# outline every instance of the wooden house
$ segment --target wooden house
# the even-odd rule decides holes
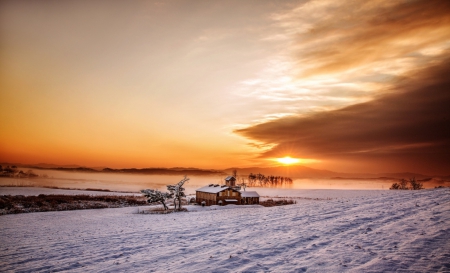
[[[201,205],[203,201],[206,206],[217,205],[223,205],[234,204],[238,205],[255,204],[259,204],[259,194],[255,191],[237,191],[234,187],[230,187],[226,185],[211,184],[196,190],[196,195],[195,202],[200,205]]]
[[[196,190],[196,203],[200,204],[204,201],[206,206],[215,205],[223,205],[232,204],[241,205],[241,192],[238,191],[225,185],[221,186],[217,184],[211,184]]]

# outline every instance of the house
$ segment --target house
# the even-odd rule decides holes
[[[259,194],[255,191],[242,191],[241,194],[241,203],[244,204],[259,204]]]
[[[196,203],[200,204],[204,201],[206,206],[215,205],[223,205],[232,204],[241,205],[241,192],[238,191],[225,185],[221,186],[217,184],[211,184],[196,190]]]
[[[225,179],[226,183],[225,185],[211,184],[196,190],[195,202],[201,205],[203,201],[206,206],[217,205],[223,205],[234,204],[238,205],[251,204],[259,204],[259,194],[255,191],[239,191],[240,187],[234,185],[235,177],[230,176]]]

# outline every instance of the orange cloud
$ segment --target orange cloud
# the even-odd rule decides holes
[[[323,159],[333,162],[340,162],[345,164],[329,164],[327,168],[334,168],[338,166],[343,170],[355,172],[368,171],[416,171],[434,174],[448,174],[448,166],[450,166],[450,96],[450,58],[439,64],[413,74],[398,84],[392,93],[369,102],[353,105],[337,110],[319,113],[305,117],[288,117],[238,130],[235,132],[246,137],[265,143],[276,144],[274,148],[262,154],[261,158],[283,157],[288,149],[291,156],[308,158]]]
[[[387,1],[357,1],[339,2],[311,1],[290,14],[289,19],[285,23],[286,27],[296,27],[301,19],[296,16],[304,15],[304,9],[316,2],[323,2],[325,6],[320,6],[317,11],[321,11],[322,16],[306,30],[294,37],[294,45],[298,66],[307,66],[301,72],[300,76],[309,76],[327,73],[337,73],[369,65],[375,68],[383,62],[390,61],[396,61],[399,57],[417,59],[424,59],[419,52],[428,47],[437,47],[448,48],[450,28],[450,5],[448,1],[435,0],[431,1],[420,0],[399,2]]]

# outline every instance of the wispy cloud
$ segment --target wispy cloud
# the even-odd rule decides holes
[[[306,2],[291,10],[272,14],[273,25],[278,28],[279,33],[269,35],[265,40],[282,43],[276,56],[267,61],[266,67],[255,77],[241,82],[234,92],[244,98],[251,98],[266,106],[264,115],[253,122],[262,122],[269,120],[268,116],[278,112],[305,115],[326,110],[331,110],[371,100],[382,93],[388,92],[395,80],[418,68],[423,68],[435,62],[436,58],[450,48],[450,9],[447,1],[349,1],[345,2],[337,1],[318,0]]]

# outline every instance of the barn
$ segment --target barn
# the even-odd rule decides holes
[[[214,205],[241,204],[241,192],[234,189],[230,188],[225,185],[221,186],[217,184],[211,184],[196,190],[196,201],[199,205],[204,201],[207,206]]]
[[[249,204],[259,204],[259,194],[255,191],[239,191],[232,187],[229,187],[226,185],[211,184],[196,190],[196,203],[201,205],[204,201],[206,206],[217,205],[223,205],[234,204],[238,205]]]

